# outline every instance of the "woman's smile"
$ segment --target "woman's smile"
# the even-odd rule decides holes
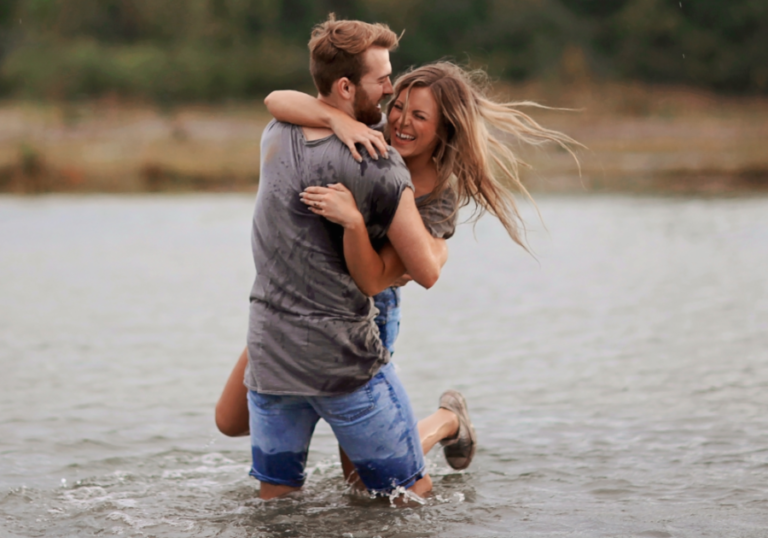
[[[395,136],[396,136],[398,140],[402,140],[404,142],[409,142],[414,141],[416,137],[415,136],[403,133],[398,130],[395,131]]]
[[[417,87],[400,92],[390,110],[388,119],[392,135],[390,142],[405,159],[425,155],[431,156],[438,142],[437,131],[439,112],[436,102],[430,88]]]

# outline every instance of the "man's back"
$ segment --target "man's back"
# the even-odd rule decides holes
[[[349,392],[366,382],[389,359],[374,326],[371,300],[360,292],[346,269],[343,253],[343,229],[312,213],[301,202],[298,194],[308,186],[341,182],[352,191],[374,245],[384,240],[404,188],[411,186],[408,170],[396,153],[388,160],[355,162],[348,150],[335,136],[307,142],[300,127],[272,121],[263,134],[261,176],[254,217],[252,244],[257,274],[252,291],[248,340],[249,362],[246,385],[257,392],[276,394],[331,395]]]

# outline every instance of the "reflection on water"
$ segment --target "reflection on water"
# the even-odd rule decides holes
[[[428,292],[411,285],[404,291],[404,323],[395,358],[419,416],[433,411],[439,392],[451,385],[466,393],[481,441],[475,465],[467,472],[451,472],[437,450],[428,457],[436,493],[422,506],[395,509],[386,501],[352,495],[343,488],[333,435],[325,424],[319,427],[311,448],[309,485],[299,496],[267,504],[255,499],[256,484],[248,476],[248,440],[221,438],[212,424],[212,406],[243,344],[252,271],[248,232],[253,199],[247,196],[162,196],[158,197],[0,198],[0,487],[0,529],[3,536],[121,535],[126,536],[647,536],[764,536],[768,520],[768,265],[768,198],[716,200],[612,197],[540,197],[548,232],[533,223],[529,235],[537,261],[516,248],[492,219],[463,228],[451,242],[451,257],[438,285]]]

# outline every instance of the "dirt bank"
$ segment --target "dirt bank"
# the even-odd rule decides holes
[[[578,109],[570,112],[534,110],[530,112],[546,126],[565,131],[589,148],[578,152],[582,176],[568,154],[553,148],[521,152],[534,169],[523,171],[526,184],[534,191],[579,192],[604,191],[721,193],[768,191],[768,99],[730,98],[678,88],[597,84],[556,87],[539,84],[497,88],[498,93],[517,100],[532,99],[548,105]],[[258,183],[260,133],[269,119],[262,105],[187,106],[164,112],[152,107],[106,101],[72,104],[35,104],[12,102],[0,104],[0,191],[20,193],[63,192],[128,192],[202,190],[212,191],[255,190]]]

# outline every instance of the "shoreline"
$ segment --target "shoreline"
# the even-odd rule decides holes
[[[685,88],[670,88],[625,84],[576,84],[553,87],[540,82],[514,86],[498,84],[494,93],[510,100],[534,99],[546,105],[572,109],[568,111],[524,109],[545,126],[565,132],[589,148],[577,151],[581,167],[581,178],[576,164],[567,152],[550,147],[545,150],[522,149],[519,154],[533,169],[521,168],[523,183],[533,192],[579,193],[608,192],[721,195],[768,192],[768,152],[763,148],[768,136],[768,99],[727,97]],[[271,118],[262,104],[185,105],[166,110],[144,104],[127,104],[108,99],[76,103],[33,103],[17,101],[0,102],[0,193],[30,194],[49,193],[255,192],[258,187],[259,143],[262,130]]]

